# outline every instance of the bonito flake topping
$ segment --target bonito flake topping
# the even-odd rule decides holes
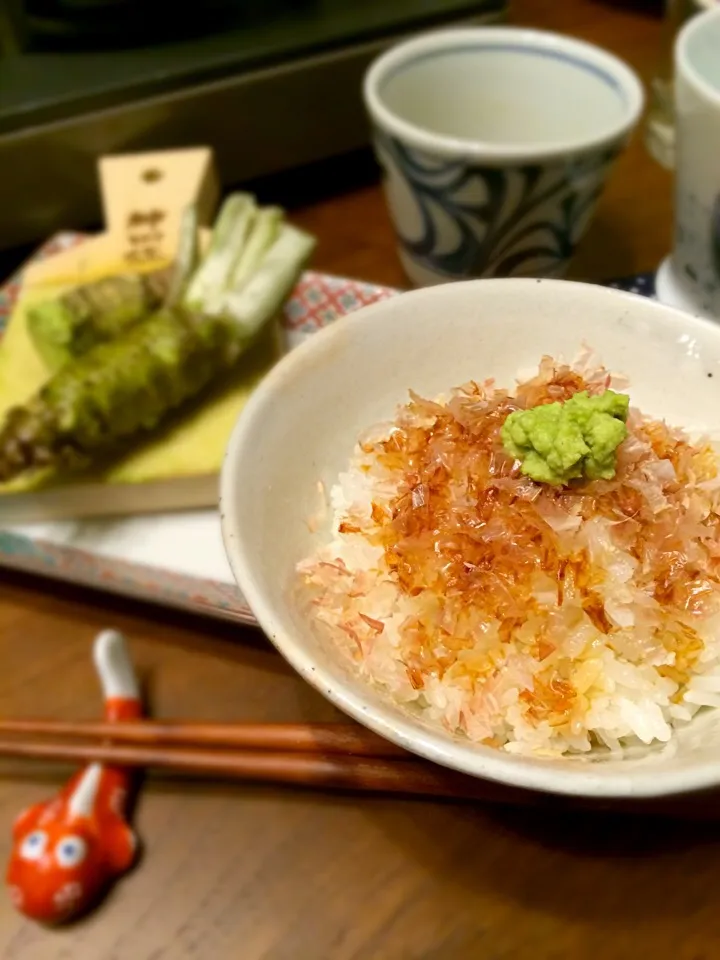
[[[688,722],[701,706],[720,706],[720,483],[715,452],[707,439],[693,442],[685,434],[630,407],[612,479],[575,479],[562,486],[534,482],[502,445],[501,429],[513,412],[569,399],[582,391],[593,397],[625,385],[602,367],[589,368],[587,356],[574,367],[543,358],[538,373],[509,392],[491,381],[467,383],[437,401],[412,394],[393,422],[372,428],[359,441],[354,459],[332,491],[333,539],[298,567],[313,616],[363,676],[430,721],[484,743],[513,752],[542,756],[583,754],[598,746],[617,751],[635,742],[668,741],[673,726]]]

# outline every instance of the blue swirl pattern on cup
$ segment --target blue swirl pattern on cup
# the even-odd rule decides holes
[[[562,277],[577,243],[588,224],[612,163],[624,145],[618,144],[563,161],[499,166],[479,165],[470,161],[444,159],[414,150],[377,128],[374,133],[376,153],[384,173],[385,187],[403,252],[410,261],[449,280],[477,277],[529,276]]]

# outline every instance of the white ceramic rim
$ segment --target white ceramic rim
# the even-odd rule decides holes
[[[439,156],[477,158],[492,161],[545,160],[586,152],[623,139],[636,126],[644,106],[644,90],[638,77],[632,69],[620,59],[597,46],[552,32],[512,27],[468,27],[434,31],[396,45],[376,59],[365,74],[363,92],[366,107],[373,121],[380,127],[414,148]],[[391,71],[415,58],[418,54],[438,50],[452,49],[460,44],[469,45],[480,42],[485,46],[518,46],[545,52],[553,51],[582,62],[612,78],[626,97],[625,116],[615,125],[595,136],[542,145],[527,143],[500,144],[443,135],[404,120],[386,107],[380,93],[382,83]]]
[[[682,79],[703,99],[715,108],[720,109],[720,91],[716,89],[710,84],[698,73],[689,56],[689,46],[697,33],[705,29],[708,23],[720,21],[720,7],[715,7],[692,17],[683,27],[677,37],[675,44],[675,54],[676,82]]]
[[[431,730],[424,730],[381,706],[367,705],[362,694],[346,690],[283,631],[273,608],[263,600],[263,593],[254,573],[252,551],[242,546],[235,535],[237,520],[235,471],[252,424],[284,382],[313,350],[323,351],[332,340],[340,337],[345,344],[347,328],[363,326],[370,312],[384,309],[385,300],[365,307],[322,330],[280,360],[255,389],[235,424],[223,463],[220,480],[220,512],[223,541],[235,580],[266,636],[300,676],[346,714],[387,739],[431,761],[469,775],[507,785],[549,793],[592,798],[623,799],[668,796],[716,786],[720,783],[720,759],[668,771],[654,765],[625,772],[595,774],[592,764],[578,768],[513,757],[500,751],[479,754],[473,745],[454,742]],[[718,324],[682,312],[631,293],[571,281],[517,278],[462,281],[459,286],[475,287],[479,284],[523,285],[535,290],[538,282],[554,287],[581,287],[628,302],[629,307],[641,300],[649,308],[673,317],[679,333],[710,328],[719,336]],[[403,293],[404,298],[442,296],[443,285]]]

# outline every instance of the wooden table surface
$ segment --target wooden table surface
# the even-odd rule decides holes
[[[138,870],[121,882],[98,913],[74,928],[49,933],[17,917],[5,898],[0,899],[0,956],[6,960],[372,960],[426,960],[635,957],[699,960],[720,956],[720,846],[720,828],[712,822],[547,811],[318,795],[297,791],[152,779],[144,788],[135,820],[146,850]],[[112,624],[125,631],[147,682],[156,715],[219,719],[292,720],[333,718],[334,710],[294,675],[258,632],[164,612],[5,573],[0,586],[0,701],[3,715],[97,716],[100,704],[88,653],[94,632]],[[287,179],[277,186],[294,206],[294,219],[319,234],[318,268],[392,284],[404,283],[380,192],[363,159]],[[571,275],[594,279],[654,268],[670,247],[671,178],[647,157],[640,135],[620,162]],[[661,24],[650,16],[597,0],[516,0],[514,21],[564,31],[605,46],[627,60],[648,80],[658,58]],[[66,772],[5,763],[0,768],[0,859],[7,859],[11,818],[24,806],[56,790]]]

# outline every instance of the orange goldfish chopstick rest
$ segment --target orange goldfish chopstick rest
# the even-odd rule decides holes
[[[18,910],[30,918],[48,924],[56,924],[74,919],[95,905],[112,880],[128,870],[134,861],[137,845],[135,835],[124,818],[131,776],[127,770],[93,763],[75,775],[55,799],[32,806],[19,816],[13,827],[13,845],[7,876],[11,899]],[[142,706],[137,682],[122,635],[114,631],[104,631],[96,637],[93,653],[105,700],[105,716],[108,721],[134,720],[142,716]]]

